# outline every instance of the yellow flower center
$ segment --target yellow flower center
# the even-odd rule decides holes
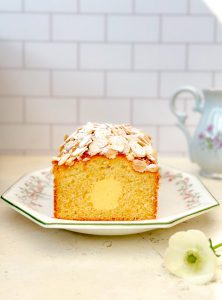
[[[184,258],[186,264],[192,268],[193,270],[197,271],[201,269],[202,267],[203,262],[202,259],[201,255],[198,251],[192,250],[188,251],[187,251]]]
[[[192,264],[196,262],[197,261],[197,257],[193,254],[189,254],[187,257],[187,262]]]

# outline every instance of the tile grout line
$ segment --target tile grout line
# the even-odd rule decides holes
[[[152,46],[152,45],[156,46],[161,44],[171,46],[175,46],[184,45],[184,43],[192,43],[192,45],[197,46],[214,46],[215,42],[211,41],[200,41],[196,42],[192,41],[165,41],[162,43],[155,39],[151,40],[146,40],[142,39],[144,40],[130,40],[126,41],[112,40],[108,40],[107,39],[106,44],[111,45],[128,45],[131,43],[135,43],[139,45]],[[68,39],[53,39],[54,44],[70,44],[77,43],[86,44],[103,45],[104,43],[104,39],[88,40],[79,40],[72,38]],[[1,38],[1,42],[21,42],[23,41],[35,44],[42,43],[48,44],[52,42],[48,39],[32,39],[26,38],[28,39],[18,39],[12,38],[14,39],[9,39]],[[216,46],[221,46],[222,42],[216,42]]]
[[[59,122],[55,123],[51,122],[50,123],[44,122],[26,122],[25,125],[32,126],[40,126],[45,127],[50,125],[55,126],[77,126],[81,123],[79,118],[78,117],[76,122]],[[136,126],[142,126],[140,127],[146,126],[153,127],[157,126],[164,127],[175,128],[175,122],[170,124],[168,123],[163,123],[159,124],[155,123],[156,124],[150,123],[140,123],[135,121],[135,122],[133,121],[134,124],[136,124]],[[13,122],[7,121],[9,122],[2,122],[0,125],[4,125],[7,126],[11,125],[15,126],[19,125],[23,125],[23,123],[19,122]],[[194,124],[188,124],[188,126],[196,126],[196,124],[192,123]],[[134,101],[134,99],[133,98],[129,99]],[[77,105],[77,111],[78,109],[78,103]],[[134,104],[133,102],[133,107],[135,107]],[[77,101],[80,99],[76,99]]]
[[[81,6],[80,8],[81,4],[80,6],[80,0],[76,0],[76,13],[80,14],[81,12]]]
[[[80,99],[78,98],[76,98],[76,123],[79,124],[80,124]]]
[[[106,14],[104,14],[104,43],[107,43],[108,41],[108,15]]]
[[[189,68],[189,45],[190,44],[186,43],[185,48],[185,72],[188,72]]]
[[[21,44],[22,50],[22,65],[21,69],[26,69],[26,41],[24,41],[20,42],[23,44]],[[11,68],[14,69],[16,68]]]
[[[76,55],[77,59],[76,66],[76,70],[79,71],[81,66],[80,60],[81,54],[80,52],[81,44],[77,42],[76,45]]]
[[[54,90],[53,87],[53,70],[50,69],[49,72],[49,96],[53,97]]]
[[[53,15],[51,12],[49,15],[49,43],[53,41]]]
[[[135,65],[135,45],[133,42],[130,47],[130,52],[131,58],[130,65],[131,63],[130,67],[130,71],[134,71]]]
[[[159,73],[157,72],[168,73],[172,74],[176,73],[183,74],[181,73],[186,73],[188,72],[183,69],[163,69],[159,68],[157,69],[153,69],[149,68],[143,69],[136,68],[133,72],[137,73],[154,74]],[[106,71],[110,73],[131,73],[131,70],[129,66],[128,68],[124,69],[116,69],[102,68],[98,69],[94,68],[89,68],[79,69],[77,70],[81,73],[98,73],[102,74],[105,70]],[[42,68],[43,67],[29,67],[25,66],[25,71],[47,72],[48,72],[50,68],[46,67]],[[74,68],[53,68],[53,71],[60,72],[65,72],[69,73],[76,72],[77,68],[73,67]],[[1,72],[2,71],[19,71],[23,70],[23,67],[0,67]],[[212,72],[212,69],[204,69],[206,70],[201,69],[197,69],[193,70],[189,70],[189,73],[195,74],[196,73],[202,73],[204,74]],[[214,71],[221,72],[222,72],[222,67],[218,69]]]
[[[216,16],[214,18],[214,31],[213,35],[214,33],[214,39],[213,37],[214,44],[217,44],[217,21],[218,23]]]
[[[216,73],[214,70],[212,73],[212,87],[214,87],[215,89],[216,85]]]
[[[187,15],[189,15],[187,16],[192,15],[191,12],[191,5],[190,0],[188,0],[186,1],[187,5]]]
[[[156,145],[158,153],[160,150],[160,143],[159,145],[160,139],[160,126],[158,125],[156,125],[156,144],[158,145]]]
[[[49,150],[53,150],[53,125],[51,124],[49,124]]]
[[[160,72],[161,71],[157,72],[157,90],[156,95],[157,93],[157,98],[160,99],[161,98],[160,94],[161,96],[161,82],[162,78],[161,80],[162,73]]]
[[[132,15],[136,15],[136,0],[131,0],[132,2],[131,3],[132,11]]]
[[[133,99],[129,99],[130,103],[130,124],[134,124],[133,120],[133,116],[134,104],[134,100]]]
[[[107,71],[104,71],[103,86],[103,97],[101,98],[107,98],[107,91],[108,93],[107,88]]]
[[[21,3],[21,12],[25,12],[25,0],[22,0]]]
[[[22,97],[22,124],[25,124],[26,122],[26,97]]]
[[[159,18],[159,27],[158,42],[156,43],[161,44],[162,44],[162,36],[163,22],[162,15],[160,15]]]
[[[119,17],[133,17],[132,12],[103,12],[88,12],[78,11],[78,6],[76,11],[69,11],[71,10],[63,11],[58,11],[52,12],[56,14],[54,15],[63,16],[75,16],[79,15],[84,16],[103,16],[104,14],[105,13],[110,16]],[[162,14],[167,17],[175,18],[180,17],[186,17],[188,16],[195,19],[196,18],[201,18],[212,17],[215,15],[212,13],[193,13],[188,15],[187,12],[181,13],[168,13],[148,12],[136,12],[135,15],[141,17],[158,17]],[[29,10],[25,10],[24,12],[29,15],[47,15],[50,13],[47,11],[43,11],[45,10],[39,11]],[[5,10],[0,10],[0,15],[9,14],[14,14],[18,15],[23,13],[23,11],[12,11],[14,10],[9,11]]]

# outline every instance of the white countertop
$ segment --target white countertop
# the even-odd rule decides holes
[[[215,243],[222,242],[222,214],[221,207],[216,208],[208,213],[180,224],[172,228],[152,231],[145,233],[128,236],[120,236],[112,237],[83,235],[63,230],[53,229],[45,229],[32,222],[13,210],[1,200],[0,203],[0,300],[58,300],[70,299],[111,300],[154,300],[170,299],[209,300],[222,299],[222,259],[217,279],[215,282],[200,286],[193,286],[169,274],[164,268],[162,256],[167,246],[168,238],[177,231],[191,229],[199,229],[204,231],[206,235],[212,238]],[[19,177],[27,172],[50,165],[50,158],[43,156],[0,156],[0,189],[1,193]],[[165,157],[159,161],[197,175],[198,167],[184,158]],[[202,179],[212,194],[220,201],[222,200],[222,181]]]

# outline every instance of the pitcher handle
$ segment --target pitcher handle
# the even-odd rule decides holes
[[[191,136],[189,131],[186,126],[186,120],[188,116],[185,112],[181,111],[178,111],[176,108],[176,100],[179,94],[183,92],[187,92],[193,95],[193,96],[195,100],[195,104],[193,110],[194,111],[201,113],[203,112],[203,97],[200,91],[199,91],[194,88],[189,86],[178,88],[172,96],[170,100],[170,108],[173,114],[177,117],[178,121],[178,124],[177,124],[184,133],[187,139],[189,145],[191,138]]]

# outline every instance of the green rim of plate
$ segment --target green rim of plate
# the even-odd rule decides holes
[[[202,209],[186,215],[172,220],[168,222],[162,222],[142,223],[138,223],[140,224],[134,223],[133,224],[127,223],[110,223],[113,221],[109,221],[109,223],[104,223],[105,222],[103,221],[97,221],[97,223],[91,223],[87,223],[87,221],[83,221],[80,223],[76,223],[72,222],[70,223],[48,222],[44,222],[30,213],[20,207],[4,197],[4,193],[5,194],[18,182],[23,178],[29,174],[32,174],[30,173],[27,174],[21,177],[13,184],[1,195],[1,199],[3,200],[17,210],[21,212],[29,217],[38,223],[42,225],[48,226],[52,226],[56,225],[61,226],[110,226],[143,226],[164,225],[170,225],[177,222],[178,221],[185,219],[190,216],[197,215],[202,212],[205,211],[209,210],[220,205],[218,201],[207,188],[200,178],[195,176],[196,175],[188,174],[194,176],[195,178],[199,180],[205,190],[210,194],[212,198],[216,203],[213,205],[206,207]],[[172,169],[177,170],[181,172],[181,171],[173,167],[172,168]],[[182,171],[183,173],[187,173],[185,172]],[[98,223],[99,222],[103,222],[103,223]]]

